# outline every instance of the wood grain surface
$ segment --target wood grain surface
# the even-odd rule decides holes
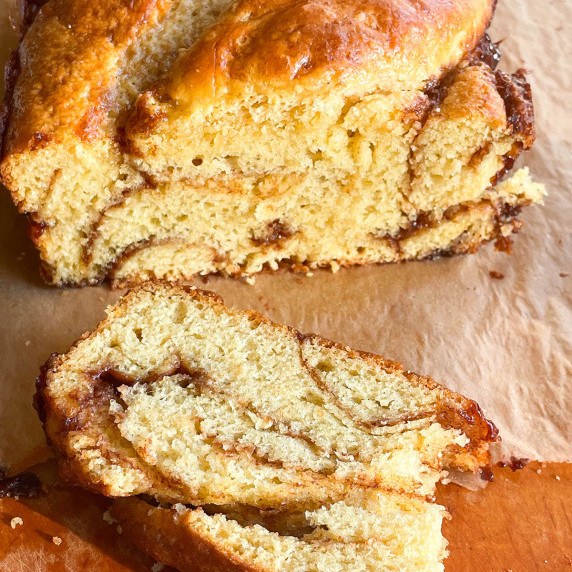
[[[448,508],[453,518],[444,524],[444,533],[449,541],[450,556],[446,561],[446,572],[503,572],[554,571],[572,572],[572,464],[548,464],[532,463],[515,472],[508,467],[494,469],[494,481],[481,491],[470,491],[454,485],[439,486],[437,500]],[[70,572],[95,570],[99,572],[150,571],[156,563],[132,547],[117,530],[117,524],[105,522],[103,515],[110,503],[109,499],[58,484],[51,467],[42,475],[48,490],[35,499],[0,499],[0,570],[8,572]],[[10,524],[15,517],[21,517],[23,524]]]

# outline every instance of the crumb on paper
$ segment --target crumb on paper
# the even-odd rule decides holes
[[[542,472],[542,470],[541,469],[537,469],[536,472],[537,474],[541,474]]]
[[[245,278],[245,282],[250,285],[254,285],[255,283],[255,277],[251,276]]]
[[[565,278],[569,276],[569,274],[567,273],[562,272],[558,275],[560,275],[560,277]]]
[[[494,243],[494,247],[495,251],[502,252],[507,253],[505,254],[512,255],[512,248],[513,242],[509,235],[505,236],[504,235],[498,237]],[[512,231],[512,226],[510,226],[510,231]],[[501,232],[505,229],[501,228]],[[509,230],[507,227],[507,231]]]
[[[27,347],[31,345],[31,340],[26,340],[25,344]]]
[[[156,562],[151,568],[152,572],[159,572],[164,569],[164,564],[160,563],[161,562]]]
[[[106,510],[103,514],[103,520],[108,524],[113,524],[117,522],[117,520],[112,516],[108,510]]]
[[[504,274],[500,272],[495,270],[490,270],[489,273],[490,277],[497,280],[501,280],[505,278]]]
[[[120,535],[122,534],[123,530],[121,525],[118,525],[116,528],[117,533]]]
[[[61,545],[62,541],[63,540],[60,537],[56,536],[53,537],[52,538],[52,542],[57,546]]]
[[[313,272],[310,271],[305,274],[308,277],[312,277],[314,275]]]
[[[11,528],[14,529],[15,529],[17,525],[23,525],[23,521],[21,517],[15,517],[11,519],[10,524]]]
[[[555,478],[558,482],[559,481],[561,480],[560,476],[556,475]]]

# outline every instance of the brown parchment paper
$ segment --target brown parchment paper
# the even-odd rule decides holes
[[[572,3],[567,0],[500,0],[491,33],[494,39],[503,39],[504,69],[528,68],[535,96],[538,138],[535,148],[523,158],[537,179],[544,181],[549,193],[544,207],[534,207],[524,212],[525,228],[516,239],[513,256],[497,253],[490,244],[474,255],[434,261],[344,269],[335,274],[322,270],[309,277],[284,273],[260,276],[254,285],[218,278],[196,284],[219,292],[231,306],[256,309],[273,319],[401,362],[406,368],[423,373],[477,400],[498,426],[503,439],[503,453],[547,461],[572,461],[570,412],[572,408],[572,240],[569,228],[572,223],[570,183],[572,176],[572,118],[569,105],[572,77]],[[37,272],[38,257],[27,238],[25,220],[17,214],[6,191],[0,191],[0,461],[7,465],[20,465],[45,439],[31,403],[38,368],[52,352],[64,352],[79,336],[103,318],[104,308],[120,295],[106,287],[62,291],[44,286]],[[4,62],[16,38],[8,22],[16,0],[0,0],[0,56]],[[502,272],[504,279],[492,279],[490,271]]]

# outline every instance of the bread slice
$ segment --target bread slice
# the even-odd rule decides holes
[[[142,550],[160,562],[175,567],[183,572],[319,572],[366,572],[434,572],[444,570],[442,561],[446,554],[446,543],[441,534],[441,524],[445,511],[441,506],[423,500],[380,491],[300,513],[285,513],[276,511],[254,515],[237,512],[230,515],[198,508],[188,508],[180,504],[168,509],[152,506],[137,497],[115,501],[112,512],[122,527],[123,533]]]
[[[117,501],[113,509],[125,532],[143,551],[183,571],[382,571],[441,571],[447,545],[440,532],[445,510],[431,501],[436,482],[448,468],[474,471],[489,461],[489,444],[497,439],[496,428],[484,417],[476,403],[376,355],[356,351],[314,335],[305,335],[253,312],[229,310],[216,295],[193,288],[156,283],[134,289],[108,310],[108,317],[90,334],[85,334],[67,354],[51,357],[38,380],[35,402],[49,440],[59,457],[60,471],[66,480],[112,497],[131,497]]]
[[[496,430],[474,402],[378,356],[349,349],[315,335],[303,335],[293,329],[273,323],[257,313],[229,310],[218,297],[195,289],[153,284],[132,291],[119,301],[93,333],[85,336],[65,355],[52,357],[38,383],[36,401],[49,441],[59,455],[61,473],[68,480],[113,497],[148,494],[160,502],[225,505],[242,504],[264,508],[318,505],[344,498],[357,488],[390,489],[413,495],[430,495],[445,469],[475,470],[489,461],[488,444],[496,438]]]
[[[533,144],[534,121],[530,89],[521,71],[512,76],[494,70],[500,55],[486,35],[495,0],[405,2],[401,0],[265,0],[133,0],[128,6],[121,0],[50,0],[40,3],[28,1],[28,9],[43,3],[35,18],[27,18],[21,45],[13,61],[0,173],[20,210],[30,216],[32,236],[42,256],[45,279],[54,284],[93,284],[110,277],[116,285],[153,278],[182,279],[213,272],[242,276],[285,265],[304,271],[315,267],[399,261],[474,251],[485,241],[507,237],[521,227],[516,218],[522,206],[542,202],[543,186],[533,183],[525,169],[503,180],[519,153]]]

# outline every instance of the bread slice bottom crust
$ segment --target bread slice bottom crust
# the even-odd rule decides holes
[[[292,514],[269,511],[265,514],[260,513],[253,518],[252,511],[242,514],[238,510],[229,515],[220,512],[210,513],[202,508],[189,508],[180,504],[167,508],[154,506],[138,498],[122,499],[114,502],[111,513],[119,522],[125,535],[139,548],[163,564],[173,566],[182,572],[341,572],[348,570],[355,572],[435,572],[444,570],[442,562],[447,554],[446,541],[441,534],[442,520],[447,514],[443,507],[426,501],[393,493],[371,492],[361,498],[346,499],[330,505]]]

